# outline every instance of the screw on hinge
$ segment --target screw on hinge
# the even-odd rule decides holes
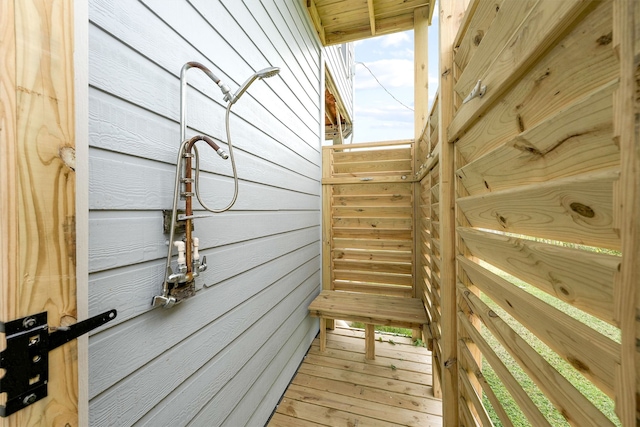
[[[28,329],[32,328],[36,323],[36,320],[32,317],[27,317],[22,322],[24,327]]]
[[[37,400],[37,398],[36,394],[32,393],[33,394],[30,394],[23,399],[23,403],[26,407],[27,406],[33,403]]]

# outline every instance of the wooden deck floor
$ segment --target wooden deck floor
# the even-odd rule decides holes
[[[376,360],[364,360],[364,331],[342,327],[338,327],[333,331],[328,331],[327,350],[324,354],[320,353],[317,337],[269,423],[268,427],[345,426],[353,427],[376,426],[442,426],[442,401],[433,397],[430,352],[424,348],[412,346],[410,339],[388,335],[376,335]]]

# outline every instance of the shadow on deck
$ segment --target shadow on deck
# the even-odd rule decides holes
[[[294,426],[298,427],[313,426],[442,426],[442,401],[433,396],[431,369],[431,354],[426,348],[413,346],[410,339],[387,334],[376,334],[376,360],[365,360],[364,349],[364,330],[336,326],[335,330],[327,332],[327,351],[320,354],[318,339],[315,339],[305,359],[291,383],[268,425],[269,427],[280,426]]]

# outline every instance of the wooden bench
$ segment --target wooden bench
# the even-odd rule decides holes
[[[315,298],[309,306],[310,316],[320,317],[320,351],[326,351],[326,319],[336,319],[355,322],[361,322],[365,324],[365,358],[371,360],[375,359],[375,336],[374,325],[402,327],[413,329],[422,329],[428,320],[424,306],[420,299],[335,291],[324,290]]]

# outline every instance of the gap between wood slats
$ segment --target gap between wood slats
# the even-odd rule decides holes
[[[455,90],[464,99],[479,79],[489,88],[484,96],[461,106],[448,129],[450,141],[456,138],[472,121],[480,116],[514,82],[561,36],[590,5],[590,3],[578,0],[566,0],[559,2],[555,0],[540,0],[529,10],[527,2],[505,2],[487,33],[485,43],[481,43],[476,53],[459,78]],[[520,26],[515,30],[516,25]]]
[[[457,199],[458,206],[472,226],[535,236],[612,249],[620,249],[620,237],[614,228],[613,207],[613,187],[620,174],[616,169],[603,172],[573,177],[546,183],[529,185],[509,190],[483,195],[470,196]]]
[[[539,124],[529,129],[478,159],[458,169],[457,175],[470,195],[499,191],[536,182],[542,182],[619,166],[620,162],[620,152],[612,137],[612,93],[618,85],[617,81],[612,81],[551,116]]]
[[[502,96],[500,102],[493,103],[489,109],[483,113],[483,117],[468,128],[456,143],[458,150],[467,161],[472,161],[525,130],[543,121],[550,115],[570,104],[579,98],[616,78],[618,70],[614,52],[608,42],[612,30],[611,17],[611,1],[594,2],[597,7],[594,11],[579,22],[564,39],[550,50],[533,66]],[[469,104],[485,101],[472,100]]]
[[[468,371],[470,375],[474,375],[476,380],[480,385],[485,395],[489,401],[495,413],[504,427],[514,427],[503,406],[484,376],[481,369],[478,366],[475,359],[467,347],[467,343],[463,340],[459,340],[459,350],[462,357],[460,362],[464,369]],[[486,425],[492,425],[490,423]]]
[[[470,382],[467,371],[463,368],[459,366],[459,377],[462,393],[465,397],[467,401],[474,409],[476,414],[477,414],[482,426],[491,426],[492,424],[484,406]]]
[[[517,334],[485,304],[474,294],[468,290],[465,286],[458,282],[457,286],[459,293],[469,305],[475,314],[479,316],[483,323],[509,352],[522,368],[534,381],[547,397],[565,417],[570,419],[578,425],[598,427],[613,426],[612,422],[604,415],[569,382],[523,339]]]
[[[456,38],[454,45],[456,50],[454,61],[463,72],[477,50],[485,35],[490,29],[493,22],[502,5],[503,0],[488,1],[474,0],[469,6],[465,14],[465,25],[461,27]]]
[[[613,281],[621,261],[620,257],[543,243],[467,228],[459,227],[458,232],[473,255],[530,284],[582,310],[611,324],[616,325],[613,314]]]
[[[608,395],[614,397],[613,387],[615,366],[619,363],[620,345],[575,319],[542,301],[464,257],[459,256],[457,260],[473,283],[515,319]],[[589,351],[583,350],[589,347]]]

